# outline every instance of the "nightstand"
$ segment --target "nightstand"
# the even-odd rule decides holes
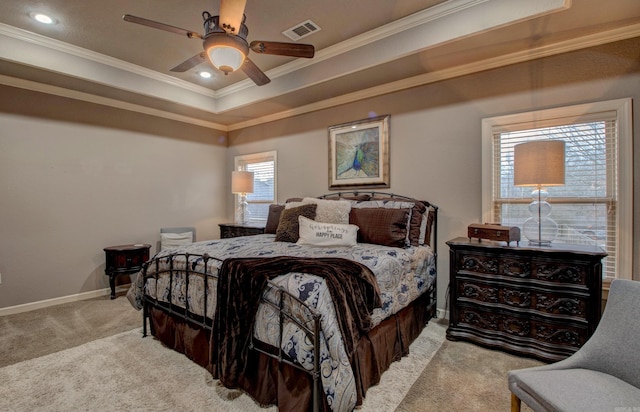
[[[220,238],[231,238],[235,237],[255,235],[259,234],[263,234],[265,229],[264,226],[252,225],[229,223],[219,224],[220,230]]]
[[[103,249],[105,252],[105,275],[109,276],[109,280],[111,291],[110,299],[115,299],[115,280],[117,276],[136,273],[142,269],[142,265],[149,259],[149,251],[152,245],[146,244],[130,244],[128,245],[111,246]]]
[[[602,249],[594,246],[566,245],[557,244],[549,247],[523,246],[507,246],[504,242],[482,241],[457,238],[447,242],[450,248],[450,322],[447,334],[448,340],[464,340],[484,346],[538,359],[553,362],[566,358],[580,348],[593,333],[600,319],[602,290],[602,259],[607,255]]]

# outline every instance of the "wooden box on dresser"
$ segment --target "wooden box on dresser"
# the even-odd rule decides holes
[[[595,330],[601,315],[602,260],[607,254],[595,246],[555,245],[549,247],[523,246],[509,246],[505,243],[465,238],[457,238],[447,242],[450,248],[450,322],[447,332],[448,340],[464,340],[488,347],[552,362],[566,358],[582,346]]]

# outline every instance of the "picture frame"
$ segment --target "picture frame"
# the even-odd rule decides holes
[[[390,188],[389,149],[389,132],[390,114],[376,117],[332,126],[328,127],[329,137],[329,190],[365,188]]]

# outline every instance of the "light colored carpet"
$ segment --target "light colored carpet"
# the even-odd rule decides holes
[[[542,365],[540,361],[524,358],[485,348],[466,342],[445,341],[439,350],[413,385],[395,412],[454,411],[476,412],[497,411],[510,411],[510,394],[508,387],[507,371]],[[522,403],[522,412],[532,411]]]
[[[183,355],[164,347],[152,337],[142,338],[140,328],[97,340],[75,347],[0,368],[0,411],[62,411],[79,410],[88,411],[101,410],[122,411],[196,411],[209,410],[223,412],[273,412],[276,408],[260,408],[246,395],[220,387],[207,371],[193,363]],[[383,375],[381,384],[369,390],[361,412],[392,411],[397,407],[443,343],[445,332],[445,326],[431,322],[411,347],[410,355],[394,365]]]
[[[112,300],[107,296],[93,299],[73,302],[12,315],[0,316],[0,367],[53,353],[99,339],[127,331],[142,325],[142,313],[134,309],[124,296]]]

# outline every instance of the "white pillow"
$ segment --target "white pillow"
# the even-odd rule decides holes
[[[160,251],[167,249],[176,248],[193,242],[193,232],[184,232],[182,233],[161,233],[161,244]]]
[[[357,243],[357,236],[358,226],[350,224],[346,224],[324,223],[315,221],[299,215],[299,235],[298,244],[320,246],[355,246]]]
[[[305,197],[302,201],[303,204],[313,203],[317,205],[315,221],[326,223],[349,224],[349,215],[351,208],[351,202],[347,200],[331,200]]]

